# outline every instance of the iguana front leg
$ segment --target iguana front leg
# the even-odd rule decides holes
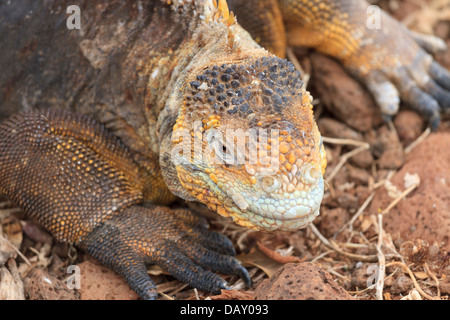
[[[153,299],[157,296],[156,286],[146,272],[145,264],[157,264],[180,280],[205,291],[217,292],[226,287],[226,281],[204,268],[224,273],[241,275],[246,282],[250,281],[246,271],[234,256],[234,250],[229,240],[220,234],[208,231],[204,220],[186,210],[171,210],[162,206],[139,207],[144,200],[155,202],[167,202],[170,197],[160,185],[162,179],[157,170],[150,171],[145,168],[158,166],[140,155],[133,154],[118,140],[92,119],[63,111],[50,111],[46,110],[17,114],[0,124],[0,191],[14,201],[28,214],[36,219],[60,241],[76,245],[124,276],[130,285],[142,298]]]
[[[273,39],[286,39],[287,45],[310,47],[340,60],[347,69],[367,86],[387,119],[398,111],[400,99],[429,119],[432,128],[436,129],[440,120],[440,112],[450,110],[450,72],[438,64],[426,50],[431,52],[445,48],[443,42],[431,36],[422,36],[412,32],[382,11],[368,11],[368,2],[361,0],[231,0],[232,9],[236,11],[238,21],[242,23],[254,37],[272,33],[271,37],[260,40],[261,44],[274,53],[284,57],[285,43]],[[276,26],[282,15],[286,35],[281,34],[284,30]],[[259,10],[264,6],[268,10]],[[272,9],[278,4],[279,9]],[[254,20],[259,20],[260,24],[255,23]],[[375,20],[369,20],[372,16]]]
[[[428,49],[442,49],[442,45],[436,45],[436,38],[418,36],[410,31],[406,27],[383,12],[367,10],[369,5],[365,0],[325,0],[319,1],[297,0],[279,0],[281,10],[286,23],[287,37],[289,45],[300,45],[310,47],[339,59],[350,72],[365,83],[386,116],[394,115],[398,111],[400,98],[408,105],[428,118],[433,129],[437,129],[440,119],[440,112],[450,110],[450,73],[438,64],[420,45]]]

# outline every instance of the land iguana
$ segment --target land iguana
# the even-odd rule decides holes
[[[0,119],[6,119],[0,125],[0,191],[51,232],[57,240],[75,245],[118,272],[143,299],[154,299],[157,295],[156,286],[146,272],[146,264],[157,264],[176,278],[202,290],[216,293],[228,284],[214,272],[239,275],[249,285],[249,274],[236,258],[233,246],[225,236],[208,230],[205,219],[185,209],[167,207],[177,196],[188,201],[198,201],[243,226],[266,231],[295,230],[306,226],[318,215],[324,187],[325,152],[313,114],[310,95],[305,89],[300,74],[291,63],[283,59],[286,46],[306,46],[335,57],[370,90],[385,116],[395,115],[401,99],[427,117],[432,127],[437,128],[440,112],[450,107],[450,75],[422,47],[430,50],[443,47],[436,39],[413,33],[383,12],[380,18],[381,29],[367,29],[366,23],[368,3],[361,0],[297,0],[229,1],[230,9],[224,0],[108,1],[44,1],[22,0],[0,4],[1,74]],[[67,28],[67,9],[71,4],[80,7],[81,29]]]

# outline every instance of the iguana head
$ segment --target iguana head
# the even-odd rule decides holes
[[[211,65],[200,70],[187,86],[184,100],[172,134],[172,157],[180,183],[189,194],[223,216],[231,216],[236,223],[252,228],[270,231],[277,230],[295,230],[306,226],[318,215],[324,189],[323,173],[326,165],[325,153],[313,114],[310,95],[303,87],[299,72],[288,61],[271,56],[259,58],[248,58],[234,64]]]

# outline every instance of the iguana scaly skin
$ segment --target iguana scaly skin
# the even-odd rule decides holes
[[[249,284],[248,273],[233,256],[235,252],[229,240],[220,234],[208,231],[204,220],[188,211],[164,207],[178,196],[187,200],[198,200],[217,212],[249,228],[267,230],[295,230],[306,226],[318,215],[324,187],[325,153],[312,111],[311,98],[293,65],[265,50],[238,23],[224,1],[169,1],[129,2],[117,1],[41,2],[24,0],[0,5],[2,58],[0,117],[12,116],[0,124],[0,191],[39,221],[59,240],[77,245],[124,276],[142,298],[155,298],[157,294],[155,285],[146,273],[145,264],[158,264],[177,278],[203,290],[217,292],[227,285],[220,277],[207,270],[239,275]],[[229,2],[257,41],[282,57],[286,44],[307,45],[339,58],[347,68],[366,83],[385,113],[394,114],[400,96],[427,114],[435,127],[439,120],[439,111],[449,107],[449,74],[418,47],[406,27],[389,33],[368,33],[359,16],[365,12],[366,2],[354,0],[330,1],[236,1]],[[65,8],[76,3],[81,9],[81,30],[67,30]],[[380,40],[395,41],[403,37],[405,47],[392,48],[381,44]],[[382,15],[389,30],[399,25]],[[256,28],[255,19],[264,22],[261,29]],[[384,50],[381,58],[373,51]],[[255,11],[246,15],[250,5]]]

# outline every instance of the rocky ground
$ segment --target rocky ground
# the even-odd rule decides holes
[[[334,61],[317,53],[301,50],[293,51],[310,78],[308,88],[314,96],[319,127],[325,139],[329,165],[325,176],[328,186],[319,217],[311,227],[295,232],[271,234],[249,231],[221,218],[198,205],[193,205],[194,209],[208,215],[212,229],[224,232],[235,244],[239,258],[248,269],[254,282],[251,288],[246,288],[239,278],[224,276],[233,288],[216,297],[195,290],[179,282],[156,267],[150,267],[149,273],[157,284],[161,299],[421,299],[450,299],[450,120],[445,118],[436,133],[430,133],[418,115],[403,108],[392,123],[384,123],[370,95]],[[83,253],[56,242],[43,230],[25,217],[11,202],[0,201],[0,298],[33,299],[138,299],[122,278]],[[416,31],[435,34],[445,40],[450,48],[450,5],[448,0],[371,1],[377,4]],[[80,266],[82,277],[80,290],[69,290],[66,285],[68,265]],[[450,51],[435,56],[440,63],[450,69]]]

